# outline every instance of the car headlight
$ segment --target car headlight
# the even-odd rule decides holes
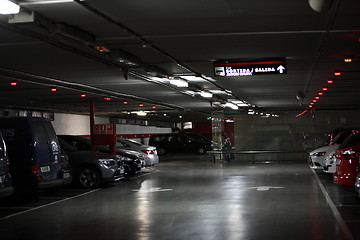
[[[104,165],[109,167],[114,166],[116,165],[116,161],[113,159],[99,159],[100,162]]]
[[[319,156],[323,156],[327,153],[325,152],[316,152],[312,154],[312,156],[321,157]]]

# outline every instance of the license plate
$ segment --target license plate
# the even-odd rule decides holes
[[[69,178],[70,177],[70,173],[64,173],[63,176],[63,178]]]
[[[50,166],[42,166],[44,167],[40,167],[40,171],[44,173],[47,172],[51,171],[50,170]]]

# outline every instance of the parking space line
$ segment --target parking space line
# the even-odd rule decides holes
[[[331,199],[325,188],[319,178],[315,170],[311,168],[310,168],[313,173],[318,184],[323,194],[331,209],[343,232],[344,233],[347,240],[355,240],[354,236],[353,236],[342,217],[335,205]]]
[[[0,207],[0,210],[27,210],[32,209],[32,207]]]
[[[100,188],[96,189],[95,189],[72,197],[67,198],[57,201],[51,203],[36,207],[30,209],[17,213],[6,216],[2,218],[0,218],[0,221],[16,216],[22,214],[39,209],[56,204],[62,202],[66,201],[83,196],[100,190]]]

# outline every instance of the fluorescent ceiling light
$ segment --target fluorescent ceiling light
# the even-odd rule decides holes
[[[174,85],[178,87],[188,87],[189,85],[187,81],[180,79],[172,79],[174,80],[170,80],[170,84]]]
[[[191,95],[192,96],[196,95],[196,92],[194,91],[189,90],[185,91],[185,93]]]
[[[212,93],[204,91],[199,92],[200,95],[205,98],[210,98],[214,95]]]
[[[20,6],[10,1],[6,0],[0,0],[0,14],[16,14],[20,12]]]
[[[238,109],[238,106],[232,103],[228,103],[230,102],[226,103],[225,104],[226,107],[230,107],[231,109],[236,110]]]
[[[182,75],[183,76],[178,76],[189,81],[198,82],[205,82],[206,80],[201,77],[194,76]]]
[[[74,2],[74,0],[42,0],[44,1],[40,0],[39,1],[25,2],[19,3],[22,5],[26,5],[41,4],[52,4],[61,3]]]

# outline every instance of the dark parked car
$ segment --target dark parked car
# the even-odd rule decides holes
[[[125,174],[129,176],[129,175],[133,175],[141,172],[143,167],[145,166],[145,162],[140,158],[140,154],[134,151],[116,149],[116,154],[126,158],[123,158],[123,162],[125,170]],[[61,139],[65,141],[79,151],[90,151],[91,149],[91,144],[90,139],[81,136],[65,135],[58,135],[58,138]],[[97,146],[96,151],[110,154],[110,150],[108,146]]]
[[[66,168],[67,164],[62,161],[59,143],[51,122],[42,118],[28,117],[17,117],[13,118],[0,118],[0,129],[5,141],[7,147],[13,186],[16,193],[31,195],[36,195],[38,190],[50,188],[59,187],[70,182],[71,178],[70,168]]]
[[[125,177],[125,171],[123,163],[125,157],[119,157],[117,156],[99,152],[85,151],[79,151],[74,147],[63,140],[64,139],[59,138],[60,145],[62,150],[67,154],[73,173],[73,183],[82,187],[89,188],[96,188],[103,185],[103,184],[116,182]]]
[[[156,147],[159,155],[163,155],[167,153],[189,153],[194,152],[200,154],[204,154],[208,151],[212,150],[212,144],[210,141],[206,141],[195,139],[188,135],[179,133],[180,134],[159,134],[150,136],[149,141],[149,145]]]
[[[6,197],[12,195],[13,191],[14,191],[12,185],[11,181],[11,177],[9,169],[9,163],[7,154],[6,145],[4,141],[1,132],[0,135],[0,197]]]

